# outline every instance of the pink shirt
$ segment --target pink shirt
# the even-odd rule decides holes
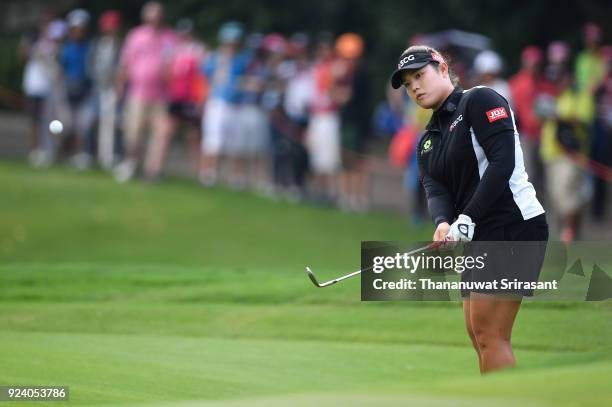
[[[168,89],[169,97],[172,101],[189,102],[196,102],[198,94],[198,88],[200,77],[200,66],[203,60],[205,51],[204,47],[196,43],[184,43],[175,47],[169,66],[169,74]]]
[[[157,30],[145,24],[135,28],[128,33],[121,55],[121,63],[127,68],[129,85],[128,94],[132,97],[145,101],[152,102],[163,100],[167,96],[163,77],[165,64],[177,40],[176,35],[170,30],[163,28]]]
[[[322,113],[333,113],[338,111],[338,106],[333,102],[331,94],[335,79],[333,76],[332,67],[332,61],[323,61],[315,64],[312,69],[314,82],[314,86],[311,104],[311,110],[313,114]]]

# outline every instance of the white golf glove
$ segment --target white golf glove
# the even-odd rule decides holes
[[[447,241],[452,241],[456,242],[463,241],[467,242],[472,240],[474,234],[475,224],[468,215],[461,214],[457,219],[450,227],[449,231],[444,239]]]

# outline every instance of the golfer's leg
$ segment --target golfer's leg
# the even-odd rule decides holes
[[[479,347],[472,327],[470,313],[470,299],[466,298],[463,302],[464,319],[467,331],[474,348],[477,354],[479,362],[479,366],[482,371],[482,362]]]
[[[505,299],[486,294],[471,293],[470,310],[470,322],[480,351],[481,363],[481,374],[493,370],[515,366],[515,360],[511,346],[511,336],[513,324],[521,303],[521,299]]]

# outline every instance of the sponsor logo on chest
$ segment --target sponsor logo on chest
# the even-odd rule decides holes
[[[449,132],[452,132],[453,130],[457,125],[457,124],[463,120],[463,116],[461,115],[459,115],[451,124],[449,127]]]
[[[427,139],[423,144],[421,154],[427,153],[428,152],[432,150],[433,146],[432,140],[431,139]]]

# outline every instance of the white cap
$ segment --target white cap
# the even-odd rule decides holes
[[[485,50],[478,54],[474,61],[474,70],[479,74],[497,74],[501,72],[503,65],[501,57],[495,52],[491,50]]]
[[[56,41],[63,39],[67,32],[67,24],[62,20],[54,20],[47,26],[46,36],[48,39]]]
[[[66,19],[68,23],[69,27],[83,27],[87,26],[90,20],[90,14],[86,10],[82,9],[76,9],[67,14]]]

